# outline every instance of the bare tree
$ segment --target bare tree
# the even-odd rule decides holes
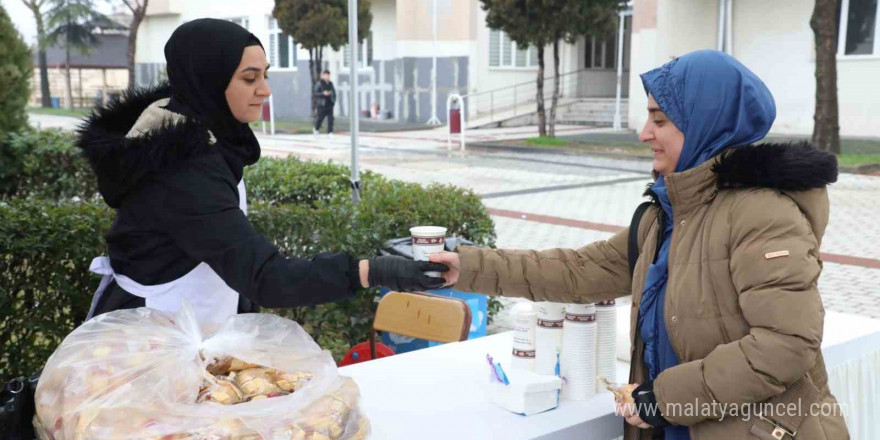
[[[130,88],[137,85],[135,77],[135,69],[136,47],[138,31],[140,25],[145,17],[149,0],[121,0],[132,13],[132,20],[129,28],[127,57],[128,73],[128,87]]]
[[[46,3],[46,0],[21,0],[25,5],[33,14],[36,22],[37,32],[37,43],[38,57],[40,76],[41,104],[44,108],[51,107],[51,94],[48,77],[48,71],[46,50],[47,42],[47,36],[43,13],[43,7]]]
[[[837,89],[837,72],[836,63],[838,22],[837,17],[837,0],[816,0],[810,24],[814,32],[816,51],[816,93],[812,142],[817,148],[840,155],[839,117]]]

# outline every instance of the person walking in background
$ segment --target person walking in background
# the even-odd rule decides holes
[[[321,79],[315,86],[314,90],[317,106],[317,117],[315,126],[313,129],[313,134],[318,135],[325,116],[328,120],[328,124],[327,133],[332,136],[333,132],[334,117],[333,112],[336,100],[336,93],[334,85],[330,80],[330,70],[324,70],[321,75]]]

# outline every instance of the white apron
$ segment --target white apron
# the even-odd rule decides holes
[[[199,322],[221,323],[231,316],[237,313],[239,298],[239,294],[228,286],[218,274],[207,264],[202,262],[181,278],[164,284],[145,286],[123,275],[115,274],[107,256],[93,258],[89,271],[103,276],[99,286],[93,297],[87,320],[92,318],[98,303],[106,288],[114,279],[121,288],[132,294],[145,299],[146,307],[174,314],[181,308],[184,299],[191,305]],[[238,185],[240,200],[240,208],[247,216],[247,203],[243,178]]]

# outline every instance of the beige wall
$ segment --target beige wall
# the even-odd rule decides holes
[[[89,108],[92,104],[92,100],[97,94],[99,90],[103,90],[107,93],[119,92],[128,86],[128,69],[106,69],[106,81],[101,69],[83,69],[80,77],[80,71],[72,68],[71,73],[72,94],[76,105],[80,105],[80,96],[84,97],[84,104]],[[48,69],[49,76],[50,96],[61,98],[61,107],[65,106],[65,77],[63,69],[52,68]],[[31,89],[32,93],[30,99],[30,105],[40,105],[41,101],[40,78],[38,67],[34,72]]]
[[[397,38],[404,41],[423,40],[433,40],[433,26],[432,1],[436,1],[438,10],[437,23],[437,39],[449,41],[464,41],[476,39],[476,21],[474,5],[479,2],[475,0],[397,0],[396,4],[397,16]]]

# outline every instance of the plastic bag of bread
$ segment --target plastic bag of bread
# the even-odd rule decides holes
[[[200,329],[190,307],[185,305],[175,317],[147,308],[116,311],[96,317],[78,328],[65,339],[48,361],[37,388],[35,426],[42,440],[155,440],[216,439],[220,440],[297,439],[305,440],[322,439],[358,440],[366,438],[370,432],[369,422],[358,407],[359,395],[357,386],[350,378],[339,376],[331,355],[319,347],[297,323],[274,315],[264,314],[237,314],[215,329]]]

